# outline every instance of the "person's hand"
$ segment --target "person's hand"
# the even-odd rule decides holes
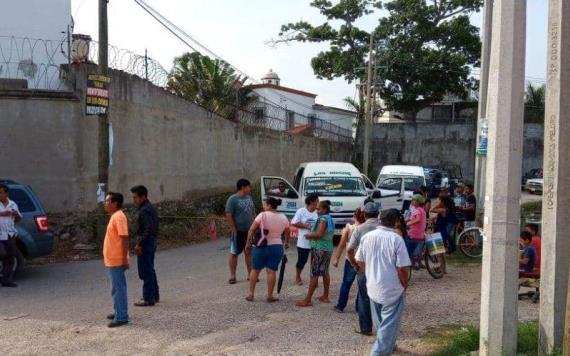
[[[337,257],[334,257],[332,263],[335,268],[338,268],[339,260]]]
[[[137,256],[141,256],[143,252],[143,249],[141,245],[137,244],[134,248],[134,254]]]
[[[312,225],[310,224],[305,224],[305,229],[310,230],[312,229]]]
[[[290,243],[286,242],[285,241],[284,246],[285,249],[289,249],[289,244]]]
[[[252,243],[251,240],[248,240],[246,244],[245,248],[247,251],[251,251],[252,247]]]
[[[0,217],[12,216],[10,215],[13,213],[6,211],[4,212],[0,212]]]
[[[18,212],[14,210],[13,209],[10,213],[11,217],[16,218],[18,218],[20,216]]]

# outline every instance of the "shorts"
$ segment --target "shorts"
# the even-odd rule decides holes
[[[301,248],[302,247],[297,247],[298,255],[298,260],[296,266],[297,269],[302,270],[305,266],[308,260],[309,255],[311,251],[311,249]]]
[[[283,245],[278,244],[276,245],[269,245],[265,247],[253,247],[252,252],[252,258],[253,270],[260,271],[267,268],[276,272],[282,259],[284,252]]]
[[[246,245],[247,240],[248,232],[246,232],[238,231],[237,234],[231,234],[230,239],[230,252],[231,254],[236,256],[241,254],[244,250]]]
[[[328,274],[332,254],[333,253],[327,250],[321,250],[311,249],[311,276],[314,277],[324,276]]]

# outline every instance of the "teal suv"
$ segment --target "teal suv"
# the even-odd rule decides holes
[[[0,179],[0,183],[7,185],[9,188],[9,198],[17,204],[23,217],[16,225],[18,233],[17,245],[18,249],[18,253],[14,267],[15,271],[21,269],[24,265],[25,260],[48,255],[52,253],[54,242],[54,234],[49,230],[47,217],[44,209],[38,197],[29,186],[18,183],[12,180],[4,180]],[[2,268],[1,263],[0,266],[0,275]]]

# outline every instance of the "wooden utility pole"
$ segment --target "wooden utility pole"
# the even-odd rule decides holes
[[[372,82],[373,60],[373,32],[370,36],[369,52],[369,56],[367,74],[367,91],[365,105],[365,123],[364,130],[363,165],[363,173],[368,176],[369,173],[369,164],[370,160],[369,156],[370,146],[370,139],[372,116],[371,110]]]
[[[100,114],[98,117],[98,191],[102,190],[104,197],[108,191],[109,159],[109,121],[108,114]],[[107,6],[108,0],[99,0],[99,33],[98,72],[102,75],[107,75],[108,69],[108,29]]]

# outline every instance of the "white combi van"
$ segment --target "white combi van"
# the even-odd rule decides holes
[[[292,184],[285,179],[280,177],[265,176],[261,177],[261,187],[262,199],[272,196],[282,199],[283,204],[277,209],[291,219],[294,215],[297,209],[305,206],[304,200],[307,195],[314,193],[318,195],[321,200],[325,199],[331,201],[331,213],[335,226],[335,234],[339,235],[343,227],[350,222],[355,210],[363,205],[368,196],[381,203],[382,209],[391,208],[401,209],[403,205],[403,183],[400,190],[383,195],[379,190],[368,191],[360,171],[353,164],[340,162],[311,162],[301,164],[297,170]]]
[[[413,195],[413,191],[417,190],[422,186],[427,186],[427,182],[424,168],[419,166],[391,165],[382,167],[377,180],[376,188],[380,190],[383,196],[393,194],[399,191],[403,182],[405,192],[404,197],[405,200],[411,200],[411,196]]]

